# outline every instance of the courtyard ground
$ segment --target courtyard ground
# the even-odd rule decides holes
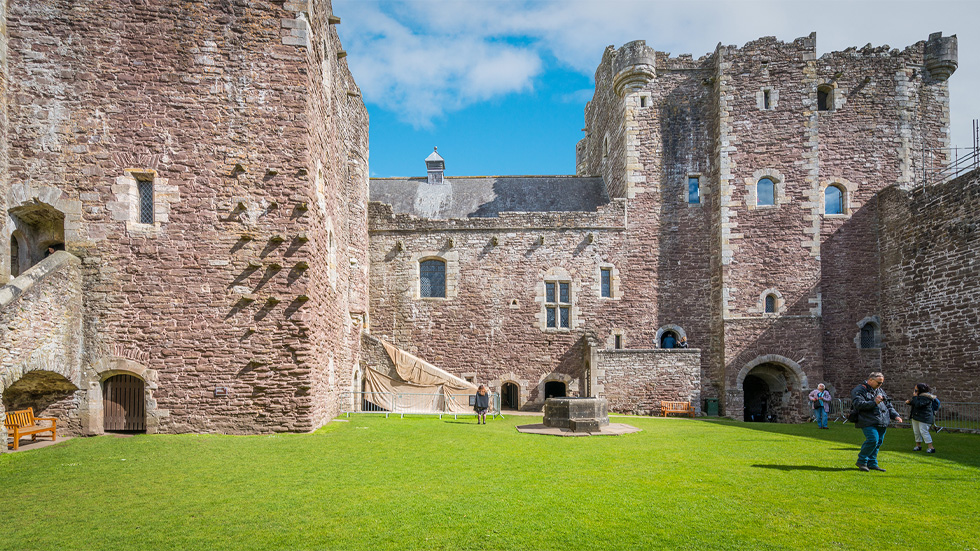
[[[704,419],[614,418],[641,428],[643,432],[615,437],[561,438],[517,433],[515,425],[539,422],[535,417],[511,416],[478,426],[468,418],[354,416],[336,421],[313,434],[249,436],[194,435],[76,438],[62,444],[17,454],[0,454],[0,507],[4,520],[0,549],[62,550],[312,549],[349,550],[414,549],[979,549],[980,436],[942,433],[936,436],[937,455],[914,453],[909,429],[889,429],[880,459],[887,473],[857,472],[854,463],[862,436],[852,425],[835,424],[827,432],[810,425],[751,424]]]

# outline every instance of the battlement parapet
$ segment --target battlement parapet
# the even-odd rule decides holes
[[[941,32],[931,33],[925,45],[924,64],[931,77],[939,81],[946,81],[958,67],[958,41],[956,35],[943,37]]]
[[[638,90],[644,86],[648,81],[656,77],[656,50],[647,46],[645,40],[637,40],[625,44],[616,52],[613,64],[614,75],[613,82],[616,94],[621,97],[630,92]]]

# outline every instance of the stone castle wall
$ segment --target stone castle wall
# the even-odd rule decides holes
[[[0,404],[0,416],[6,408],[17,410],[33,406],[35,417],[58,417],[58,435],[75,435],[81,432],[78,405],[83,396],[81,376],[82,366],[82,294],[80,261],[66,252],[57,252],[0,289],[0,372],[0,388],[5,402]],[[6,443],[6,428],[0,425],[0,436]]]
[[[366,309],[366,274],[347,271],[348,249],[365,250],[367,115],[340,52],[329,3],[157,3],[137,6],[113,1],[86,10],[56,1],[9,4],[8,31],[10,186],[28,190],[59,188],[65,199],[80,203],[80,216],[65,219],[66,248],[81,258],[85,313],[85,365],[98,366],[126,357],[158,376],[153,396],[162,412],[158,429],[167,432],[226,432],[305,431],[323,424],[336,412],[336,391],[353,368],[359,344],[349,311]],[[154,223],[139,223],[137,190],[140,180],[153,181]],[[90,403],[102,401],[98,383],[87,391]],[[84,376],[99,381],[99,371],[93,366]],[[327,250],[333,250],[334,264],[327,266]]]
[[[886,190],[880,198],[881,234],[881,288],[884,344],[881,363],[889,393],[896,397],[908,397],[916,383],[926,383],[933,387],[943,401],[980,402],[977,378],[980,373],[980,331],[977,326],[980,315],[980,263],[977,259],[980,252],[980,173],[976,170],[953,181],[909,191],[894,188]],[[857,385],[867,373],[854,373],[848,384]]]
[[[610,411],[643,415],[659,415],[661,401],[690,401],[699,414],[702,406],[700,376],[701,372],[700,349],[686,349],[656,350],[599,350],[596,356],[596,363],[593,367],[597,372],[596,378],[603,387],[603,394],[607,398]]]
[[[370,204],[371,290],[371,332],[459,377],[473,377],[476,383],[489,383],[498,391],[504,382],[518,383],[522,390],[521,406],[531,409],[543,405],[545,383],[552,380],[566,383],[572,396],[583,392],[583,337],[589,330],[612,340],[610,320],[619,309],[620,266],[624,265],[624,202],[616,200],[593,213],[501,213],[499,217],[444,220],[425,220],[406,215],[393,215],[389,206],[377,203]],[[570,329],[545,328],[544,283],[549,277],[571,281],[572,306]],[[419,259],[438,257],[447,262],[447,298],[419,298]],[[613,298],[600,298],[600,268],[613,268]],[[627,344],[633,338],[628,332],[622,337]]]

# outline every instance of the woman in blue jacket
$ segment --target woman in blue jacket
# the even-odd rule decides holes
[[[940,407],[940,402],[931,391],[930,387],[923,383],[917,383],[913,391],[913,397],[905,402],[910,405],[910,417],[916,444],[912,451],[920,451],[922,442],[927,444],[927,453],[936,453],[929,430],[935,419],[935,413]]]

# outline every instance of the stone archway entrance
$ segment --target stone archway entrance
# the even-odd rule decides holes
[[[62,427],[69,428],[67,421],[67,412],[73,409],[74,393],[79,390],[77,386],[60,374],[50,371],[37,370],[27,372],[19,379],[3,390],[2,400],[5,411],[13,411],[33,408],[36,417],[59,417],[58,432],[63,433]]]
[[[796,362],[779,355],[768,355],[759,357],[745,365],[737,375],[735,390],[727,392],[731,414],[737,415],[738,407],[742,409],[742,418],[748,422],[796,422],[799,416],[799,393],[807,388],[807,377]]]
[[[548,381],[545,385],[545,398],[560,397],[566,397],[566,384],[561,381]]]
[[[8,212],[9,220],[13,224],[10,239],[11,255],[10,264],[11,278],[19,275],[48,256],[50,249],[65,250],[65,214],[45,203],[37,202],[11,208]]]
[[[103,396],[104,430],[108,432],[146,432],[146,400],[143,380],[133,375],[125,374],[110,376],[103,383]]]

